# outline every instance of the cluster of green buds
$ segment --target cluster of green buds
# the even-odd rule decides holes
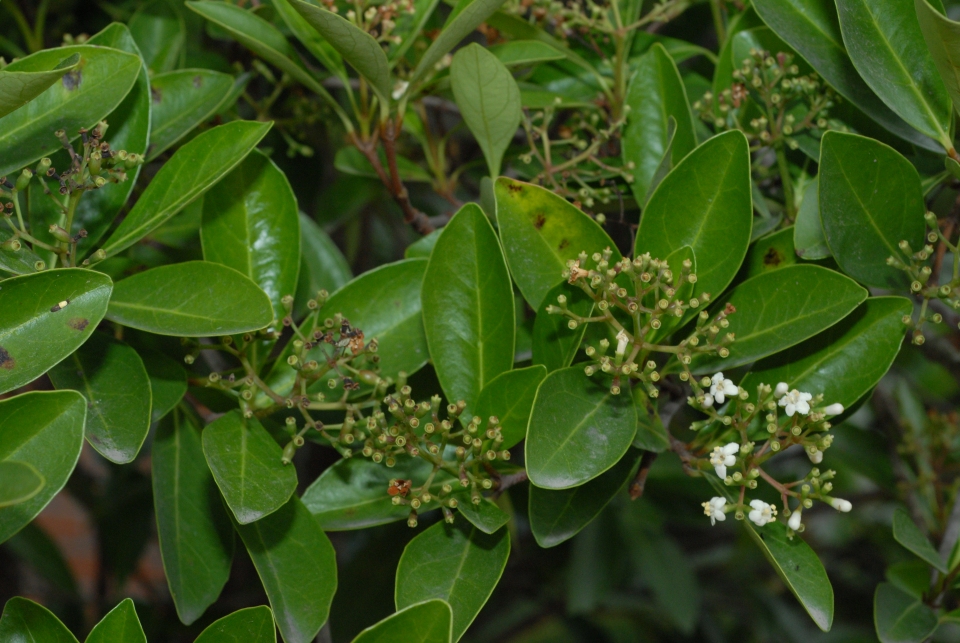
[[[393,34],[398,19],[404,15],[415,15],[416,9],[413,0],[395,0],[381,3],[357,3],[350,9],[344,12],[344,17],[361,29],[371,34],[382,44],[399,44],[403,41],[401,36]],[[337,13],[339,10],[334,0],[323,0],[323,4],[331,11]]]
[[[925,237],[926,242],[920,249],[915,251],[907,240],[901,240],[898,245],[902,256],[891,256],[887,258],[887,265],[903,270],[910,278],[910,292],[922,298],[922,303],[916,318],[905,316],[903,322],[912,328],[912,342],[916,345],[922,345],[925,340],[922,330],[924,324],[929,321],[935,324],[940,324],[943,320],[941,313],[930,313],[929,308],[931,300],[938,299],[954,310],[960,310],[960,255],[957,244],[951,242],[949,236],[941,231],[935,213],[927,212],[924,218],[929,229]],[[941,277],[940,263],[946,250],[952,255],[952,273],[949,279]],[[933,244],[940,244],[941,252],[936,252]],[[935,261],[935,266],[931,268],[931,260]],[[934,277],[935,269],[938,275]]]
[[[682,13],[689,5],[689,0],[662,0],[653,5],[643,17],[623,15],[624,9],[612,2],[591,0],[582,1],[570,0],[522,0],[505,8],[546,28],[565,41],[571,38],[584,39],[595,45],[606,44],[614,37],[623,35],[652,23],[665,23]]]
[[[736,129],[743,131],[754,149],[772,145],[785,145],[791,149],[799,147],[796,135],[813,130],[817,133],[829,129],[828,112],[837,99],[833,91],[821,81],[815,73],[801,74],[798,65],[794,64],[792,55],[782,52],[772,55],[766,51],[751,48],[750,56],[744,59],[740,68],[732,70],[732,85],[716,96],[708,92],[701,100],[694,103],[693,107],[705,121],[713,125],[718,131]]]
[[[589,257],[595,267],[589,269],[587,253],[581,253],[578,259],[569,261],[563,275],[569,284],[579,287],[593,303],[593,310],[587,315],[581,315],[570,309],[566,295],[558,295],[557,304],[548,306],[547,313],[567,316],[567,327],[572,330],[583,324],[596,323],[605,325],[617,344],[610,356],[611,341],[604,337],[596,346],[587,344],[585,351],[588,358],[584,371],[590,376],[599,373],[612,374],[611,394],[620,394],[624,380],[637,382],[644,387],[648,398],[658,397],[657,383],[665,373],[678,372],[682,381],[693,381],[690,365],[695,354],[717,354],[725,358],[729,353],[728,345],[736,338],[725,330],[729,324],[727,317],[735,311],[730,305],[713,316],[705,310],[700,312],[694,330],[676,345],[658,343],[681,325],[688,313],[709,303],[709,293],[692,294],[697,279],[689,259],[682,261],[679,271],[673,271],[667,262],[653,258],[648,254],[612,261],[613,251],[608,248]],[[655,354],[669,357],[663,365],[657,363]]]
[[[823,396],[800,391],[783,382],[772,388],[766,384],[758,384],[755,398],[720,373],[698,382],[687,402],[709,418],[692,423],[690,428],[698,434],[683,450],[681,456],[687,469],[709,477],[715,473],[725,487],[731,487],[737,499],[732,502],[724,494],[703,503],[704,511],[713,523],[724,520],[726,513],[733,512],[738,520],[749,518],[758,528],[777,519],[777,507],[758,499],[747,500],[748,490],[756,490],[761,479],[775,489],[781,496],[780,516],[787,518],[788,534],[803,531],[802,512],[812,507],[815,501],[821,501],[842,512],[848,512],[853,507],[849,501],[831,496],[834,471],[822,471],[817,467],[833,440],[830,419],[843,413],[845,408],[839,403],[823,405]],[[814,467],[800,480],[782,484],[762,468],[771,457],[799,444]]]

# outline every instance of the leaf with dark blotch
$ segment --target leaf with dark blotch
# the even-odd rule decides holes
[[[37,97],[61,78],[65,74],[76,69],[80,59],[78,53],[64,58],[47,71],[17,71],[0,70],[0,119]]]

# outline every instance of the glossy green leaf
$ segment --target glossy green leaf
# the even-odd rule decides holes
[[[338,150],[334,159],[334,166],[337,170],[346,174],[379,180],[379,175],[372,164],[360,150],[353,146],[347,146]],[[418,164],[403,157],[396,157],[398,174],[403,182],[412,182],[429,183],[433,182],[433,176]],[[378,153],[382,167],[387,168],[387,163],[385,154],[381,148]]]
[[[154,350],[140,350],[140,356],[148,376],[152,397],[151,422],[156,422],[165,416],[180,402],[187,390],[187,375],[180,363],[164,354]]]
[[[140,622],[133,602],[130,598],[126,598],[101,619],[85,639],[85,643],[146,643],[147,639]]]
[[[621,259],[615,244],[596,222],[562,197],[542,187],[501,177],[495,183],[497,218],[504,250],[512,275],[524,297],[533,309],[539,310],[548,292],[563,280],[562,275],[568,260],[575,260],[582,251],[590,255],[610,247],[613,251],[611,262]]]
[[[729,284],[743,261],[750,240],[753,217],[750,176],[750,158],[746,138],[736,130],[714,137],[691,152],[664,178],[650,198],[638,229],[635,247],[636,254],[648,253],[655,258],[664,259],[683,246],[691,246],[698,264],[696,294],[708,293],[716,299]]]
[[[5,541],[35,518],[63,487],[73,470],[81,452],[86,406],[84,399],[74,391],[56,392],[29,392],[0,402],[0,462],[11,461],[29,464],[44,478],[45,484],[41,491],[24,502],[0,509],[0,543]]]
[[[826,403],[838,402],[849,408],[871,390],[890,367],[898,353],[906,330],[901,318],[912,313],[913,305],[909,300],[899,297],[874,297],[868,299],[843,320],[827,330],[788,350],[758,362],[740,385],[752,394],[760,383],[767,383],[774,387],[778,382],[787,382],[791,387],[817,395],[824,394]]]
[[[509,522],[510,516],[496,505],[492,500],[485,498],[475,505],[467,493],[458,503],[458,511],[469,523],[485,534],[493,534]]]
[[[276,319],[282,319],[286,313],[281,301],[284,296],[294,296],[300,265],[300,224],[296,198],[285,174],[265,155],[255,151],[204,196],[201,238],[205,260],[228,266],[246,275],[266,293],[271,301]]]
[[[154,75],[150,80],[151,104],[151,128],[148,160],[153,160],[188,134],[196,127],[213,116],[233,88],[234,78],[228,74],[204,69],[186,69]]]
[[[523,67],[565,58],[565,53],[559,49],[549,44],[535,40],[514,40],[489,47],[489,52],[496,56],[499,61],[508,67]]]
[[[495,416],[499,419],[502,432],[504,449],[510,449],[524,439],[534,400],[537,389],[547,374],[547,368],[541,364],[529,367],[507,371],[498,376],[485,385],[479,396],[475,413],[485,421],[491,416]]]
[[[76,69],[81,59],[77,53],[62,59],[47,71],[25,71],[21,72],[0,70],[0,119],[34,99],[59,80],[63,75]]]
[[[459,210],[446,226],[438,239],[424,275],[422,293],[423,318],[429,352],[444,392],[451,402],[462,400],[468,405],[463,417],[472,417],[481,391],[486,384],[513,366],[515,342],[515,319],[513,289],[498,239],[489,221],[477,204],[468,204]]]
[[[45,483],[43,476],[30,464],[10,460],[0,461],[0,508],[8,507],[28,500],[41,491]]]
[[[15,597],[7,601],[0,619],[0,640],[12,643],[77,643],[77,640],[55,615],[44,607],[25,598]]]
[[[520,90],[509,70],[496,56],[475,42],[458,50],[453,58],[450,71],[451,88],[464,121],[480,147],[486,160],[489,176],[499,177],[503,156],[517,131],[521,118]]]
[[[307,301],[316,297],[322,288],[331,293],[348,283],[352,278],[350,267],[342,253],[326,232],[316,222],[302,213],[300,219],[301,241],[301,262],[297,286],[295,314],[299,317],[307,312]]]
[[[637,413],[627,394],[612,395],[602,376],[594,378],[588,377],[581,366],[574,366],[549,373],[538,389],[528,427],[525,449],[526,465],[530,481],[536,486],[547,489],[565,489],[579,485],[597,477],[615,465],[627,451],[637,431]]]
[[[216,336],[259,330],[270,324],[274,317],[269,298],[259,287],[242,274],[230,268],[209,262],[193,261],[153,268],[116,283],[108,312],[109,319],[133,328],[164,335],[197,337]]]
[[[590,73],[596,76],[597,72],[593,65],[559,40],[543,29],[529,22],[523,17],[504,11],[496,11],[485,20],[488,25],[509,36],[514,40],[532,40],[546,44],[564,53],[567,60]]]
[[[6,175],[62,148],[60,141],[52,133],[63,128],[71,138],[79,136],[79,129],[91,127],[113,111],[132,88],[141,70],[142,64],[139,57],[118,50],[88,45],[77,45],[43,50],[9,64],[3,72],[48,72],[65,59],[77,54],[80,58],[77,68],[69,72],[33,100],[0,119],[0,148],[3,152],[0,162],[0,175]]]
[[[158,427],[151,452],[153,493],[158,537],[166,579],[180,620],[186,624],[194,623],[217,598],[229,577],[234,548],[233,530],[214,480],[205,460],[201,443],[201,431],[189,420],[177,412],[165,418]]]
[[[466,37],[498,10],[505,0],[475,0],[470,2],[446,24],[437,37],[431,44],[421,58],[413,72],[410,83],[415,84],[425,75],[433,70],[435,65],[450,51]]]
[[[20,250],[10,250],[0,247],[0,269],[18,275],[32,274],[37,272],[37,262],[41,261],[41,257],[29,249],[26,244],[21,244]],[[0,244],[13,237],[13,233],[8,230],[0,230]]]
[[[365,629],[351,643],[453,643],[452,633],[453,621],[451,606],[440,599],[432,599],[411,606],[392,615],[376,624]]]
[[[102,248],[110,257],[129,247],[161,225],[210,188],[237,166],[267,133],[272,124],[249,121],[234,121],[202,133],[181,147],[159,171],[133,207]]]
[[[0,289],[0,393],[4,393],[29,383],[68,356],[86,341],[103,318],[111,295],[112,283],[107,276],[93,271],[62,269],[27,275],[4,280]]]
[[[553,547],[569,540],[594,520],[633,475],[639,461],[637,452],[631,450],[617,464],[599,476],[580,486],[562,490],[550,490],[531,485],[529,489],[529,518],[531,531],[539,546],[546,548]]]
[[[89,405],[85,431],[86,438],[99,453],[112,462],[119,464],[133,462],[143,444],[151,424],[152,392],[147,372],[140,357],[133,348],[102,333],[94,333],[84,345],[48,373],[56,389],[71,389],[83,394]]]
[[[840,267],[850,276],[868,285],[887,288],[905,287],[910,280],[906,273],[885,263],[888,257],[902,257],[898,245],[902,239],[908,241],[915,252],[923,245],[925,228],[923,216],[925,208],[919,176],[915,168],[895,150],[875,140],[852,134],[829,132],[822,138],[819,179],[819,197],[820,215],[827,244]]]
[[[910,127],[877,97],[857,71],[845,47],[834,0],[757,0],[752,6],[767,25],[779,36],[791,46],[843,97],[889,131],[907,141],[935,151],[939,150],[939,146]]]
[[[829,269],[812,265],[795,265],[758,274],[739,285],[723,298],[723,304],[732,304],[737,311],[729,317],[729,326],[725,331],[736,335],[727,358],[711,355],[697,356],[692,366],[698,373],[741,366],[790,347],[828,328],[845,317],[867,298],[868,292],[851,279]]]
[[[892,529],[895,540],[907,549],[941,572],[945,574],[949,571],[940,555],[927,537],[917,526],[906,511],[898,508],[893,514]]]
[[[393,504],[387,490],[392,479],[411,479],[415,486],[423,483],[433,467],[424,459],[399,457],[394,467],[388,468],[362,457],[358,456],[341,460],[327,469],[303,492],[302,501],[315,517],[324,530],[333,531],[366,528],[406,519],[409,514],[409,507]]]
[[[341,16],[327,9],[299,0],[288,0],[294,9],[315,29],[323,36],[342,57],[347,62],[370,83],[371,88],[377,93],[383,105],[390,103],[393,86],[386,54],[375,38]]]
[[[206,628],[193,643],[276,643],[276,629],[271,609],[266,606],[258,606],[239,610],[219,619]]]
[[[874,621],[877,635],[882,643],[923,643],[938,628],[937,614],[920,600],[889,583],[881,583],[877,587],[874,599]]]
[[[654,180],[666,154],[670,154],[670,162],[674,165],[696,147],[696,136],[685,88],[675,63],[661,44],[654,44],[650,51],[640,58],[633,73],[625,102],[631,108],[624,128],[621,151],[624,164],[633,163],[631,189],[638,203],[645,203],[655,187]],[[669,127],[669,117],[675,119],[676,129],[671,138]]]
[[[453,613],[453,641],[459,640],[485,604],[499,581],[510,554],[510,534],[504,528],[494,534],[486,534],[461,519],[451,524],[439,522],[423,532],[408,543],[397,567],[396,603],[398,611],[429,599],[442,599],[448,603]]]
[[[952,147],[951,124],[952,104],[922,35],[915,7],[909,2],[891,2],[881,3],[864,0],[837,0],[837,8],[843,40],[851,60],[865,82],[892,110],[917,130],[938,141],[948,149]]]
[[[307,643],[313,640],[327,619],[337,584],[336,555],[332,545],[320,525],[295,495],[283,507],[266,517],[250,524],[236,526],[259,575],[274,613],[276,622],[285,643]]]
[[[286,503],[296,489],[297,483],[296,469],[291,465],[282,463],[282,449],[255,418],[247,418],[238,410],[226,414],[206,427],[202,432],[203,452],[215,480],[227,504],[240,524],[247,524],[258,520],[274,512]]]
[[[129,20],[129,28],[142,54],[147,67],[154,73],[167,72],[176,68],[183,58],[186,41],[186,27],[183,18],[173,4],[167,0],[153,0],[153,1],[142,4]]]
[[[329,42],[322,37],[297,11],[292,5],[290,0],[273,0],[272,4],[288,28],[306,49],[331,72],[342,78],[346,78],[346,72],[343,61],[340,55]]]
[[[581,288],[562,282],[551,289],[544,298],[537,312],[534,323],[532,342],[532,359],[534,364],[542,364],[550,371],[570,366],[581,344],[588,324],[580,324],[572,331],[567,325],[569,318],[564,315],[547,313],[547,307],[559,305],[557,299],[561,294],[566,297],[568,309],[578,315],[588,317],[593,313],[595,302]]]
[[[801,205],[798,212],[794,227],[794,245],[797,256],[807,260],[816,260],[830,257],[830,250],[827,245],[820,219],[818,182],[818,178],[813,178],[806,186],[803,193]]]
[[[960,109],[960,43],[960,24],[946,17],[926,0],[915,0],[915,9],[924,41],[955,108]]]

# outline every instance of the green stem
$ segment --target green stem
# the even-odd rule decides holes
[[[789,221],[792,222],[796,219],[796,207],[792,179],[789,170],[789,166],[781,139],[775,146],[778,168],[781,177],[781,181],[784,195],[785,207]]]
[[[710,0],[711,10],[718,43],[721,48],[723,44],[726,40],[726,34],[722,11],[720,4],[722,0]]]

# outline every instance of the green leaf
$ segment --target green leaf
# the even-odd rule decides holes
[[[273,0],[272,4],[288,28],[304,47],[332,73],[342,78],[346,79],[346,72],[342,58],[329,42],[319,35],[315,29],[294,9],[289,0]]]
[[[623,457],[616,465],[592,480],[580,486],[562,490],[550,490],[531,485],[529,489],[529,513],[530,529],[539,546],[545,548],[557,546],[573,537],[594,520],[633,475],[639,461],[639,453],[633,450]]]
[[[586,252],[588,256],[609,247],[613,252],[611,264],[621,258],[615,244],[596,222],[562,197],[543,187],[499,177],[495,183],[497,218],[504,250],[512,275],[524,297],[532,308],[539,310],[548,292],[563,280],[562,274],[569,260],[575,260],[581,252]]]
[[[62,269],[51,270],[4,280],[0,289],[0,393],[5,393],[31,382],[68,356],[88,339],[105,314],[113,285],[107,276],[93,271]]]
[[[0,640],[15,643],[39,642],[46,643],[77,643],[77,640],[56,616],[44,607],[30,600],[19,597],[15,597],[8,600],[0,617]]]
[[[494,534],[486,534],[461,520],[456,520],[452,525],[442,521],[429,528],[408,543],[397,567],[396,602],[398,610],[432,599],[442,599],[448,603],[453,613],[452,640],[457,642],[461,638],[489,598],[500,579],[510,554],[510,536],[508,530],[502,529]]]
[[[653,182],[658,170],[666,155],[670,154],[670,161],[675,165],[697,146],[696,136],[685,88],[675,63],[661,44],[656,43],[637,63],[627,91],[626,103],[631,108],[624,128],[622,144],[622,158],[625,165],[633,163],[631,189],[638,203],[645,203],[655,186]],[[671,135],[669,128],[669,117],[675,118],[676,127],[671,146]]]
[[[347,146],[339,149],[334,157],[334,167],[339,171],[349,175],[375,179],[379,180],[379,175],[368,159],[360,150],[353,146]],[[403,182],[412,182],[431,183],[433,179],[432,175],[416,163],[402,157],[396,157],[398,175]],[[378,149],[378,155],[382,166],[386,168],[387,164],[385,153],[382,149]]]
[[[732,131],[714,137],[701,145],[683,159],[663,180],[650,197],[637,233],[635,248],[636,255],[648,253],[654,258],[665,259],[682,246],[690,246],[697,260],[697,279],[695,295],[707,293],[716,299],[737,274],[750,242],[753,215],[750,176],[750,158],[747,140],[740,132]]]
[[[960,24],[946,17],[926,0],[915,0],[915,9],[922,35],[935,65],[955,108],[960,109],[960,44]]]
[[[130,598],[126,598],[101,619],[86,638],[84,643],[146,643],[147,639],[141,625],[133,602]]]
[[[94,333],[88,341],[69,357],[51,370],[48,374],[56,389],[73,389],[85,396],[88,406],[88,415],[85,430],[86,438],[99,453],[112,462],[119,464],[131,463],[138,454],[150,428],[152,395],[149,377],[141,359],[133,348],[102,333]]]
[[[181,140],[196,127],[210,119],[230,93],[235,79],[228,74],[204,69],[188,69],[158,74],[150,79],[151,101],[151,125],[149,154],[147,160],[152,160]]]
[[[371,87],[380,99],[382,109],[391,102],[391,95],[393,88],[387,56],[375,38],[338,14],[300,0],[289,0],[294,9],[315,29],[323,36],[342,57],[347,62],[363,77],[369,82]]]
[[[28,500],[40,492],[45,484],[43,476],[30,464],[8,460],[0,462],[0,508],[8,507]]]
[[[744,365],[794,345],[817,334],[841,320],[867,298],[868,292],[851,279],[827,268],[811,265],[793,265],[777,270],[765,272],[751,278],[734,288],[722,301],[733,305],[737,312],[728,317],[730,325],[725,331],[735,334],[735,340],[730,346],[730,355],[726,358],[710,355],[697,356],[692,366],[698,373]]]
[[[453,58],[450,71],[450,82],[455,99],[465,123],[484,153],[490,177],[499,177],[503,157],[519,127],[521,115],[520,90],[509,70],[497,57],[476,43],[472,43],[457,51]]]
[[[489,52],[496,56],[499,61],[508,67],[524,67],[555,60],[560,60],[566,57],[565,53],[559,49],[547,43],[534,40],[514,40],[489,47]]]
[[[628,394],[611,395],[608,382],[588,377],[581,366],[574,366],[549,373],[538,389],[528,427],[525,449],[526,465],[530,481],[536,486],[547,489],[566,489],[580,485],[600,475],[615,465],[627,451],[637,431],[637,414]]]
[[[258,606],[239,610],[219,619],[206,628],[193,643],[276,643],[276,629],[271,609],[266,606]]]
[[[801,205],[798,212],[794,227],[794,245],[797,256],[807,260],[813,260],[824,259],[831,256],[825,239],[820,217],[819,204],[818,178],[815,177],[807,183],[803,193]]]
[[[248,525],[236,525],[265,589],[284,643],[307,643],[313,640],[328,617],[337,582],[336,554],[330,541],[319,524],[299,499],[294,495],[283,507],[266,517]]]
[[[950,133],[952,106],[933,59],[925,44],[917,18],[916,8],[908,2],[877,3],[866,0],[837,0],[838,15],[844,42],[851,60],[865,82],[892,110],[917,130],[938,141],[948,149],[952,148],[952,137]]]
[[[88,45],[79,45],[43,50],[16,61],[5,67],[3,72],[47,72],[66,58],[78,54],[80,60],[76,69],[67,73],[57,82],[27,104],[0,119],[0,175],[7,175],[63,147],[53,132],[62,128],[71,139],[77,137],[81,128],[90,128],[113,111],[132,88],[141,70],[142,64],[138,56],[113,49]]]
[[[73,470],[79,457],[83,441],[83,429],[86,412],[85,400],[78,394],[70,391],[56,392],[31,392],[0,401],[0,462],[11,461],[29,464],[44,478],[45,484],[41,491],[29,499],[16,505],[0,509],[0,543],[4,542],[35,518],[63,487]]]
[[[480,503],[474,504],[468,494],[464,494],[458,505],[458,510],[469,523],[485,534],[493,534],[509,522],[510,516],[496,505],[491,499],[483,498]]]
[[[157,422],[166,415],[180,402],[187,390],[187,375],[180,363],[164,354],[153,350],[140,350],[140,356],[148,376],[152,396],[151,423]]]
[[[773,386],[780,382],[787,382],[790,386],[814,394],[824,394],[826,403],[838,402],[849,407],[871,390],[890,367],[899,351],[905,330],[902,318],[912,313],[913,305],[909,300],[899,297],[874,297],[868,299],[842,321],[827,330],[788,350],[758,362],[743,380],[740,385],[752,394],[760,383],[767,383]]]
[[[422,293],[423,318],[429,352],[444,392],[450,402],[464,400],[468,406],[462,417],[470,418],[473,414],[481,391],[486,384],[513,367],[515,342],[515,318],[513,289],[498,239],[489,221],[477,204],[467,204],[447,223],[438,239],[424,275]]]
[[[53,541],[47,533],[35,523],[29,523],[16,534],[4,543],[5,547],[19,559],[28,565],[50,583],[52,587],[70,597],[75,598],[79,597],[76,581],[70,568],[57,544]]]
[[[234,548],[233,530],[214,480],[203,454],[200,431],[195,424],[180,413],[174,413],[163,420],[158,427],[151,452],[153,493],[158,537],[166,579],[180,620],[188,625],[196,621],[217,598],[229,577]]]
[[[889,583],[881,583],[877,587],[874,599],[874,620],[876,631],[881,643],[921,643],[934,633],[938,625],[938,620],[935,612],[920,600]]]
[[[20,249],[15,251],[6,249],[0,247],[0,270],[4,270],[17,275],[21,275],[32,274],[38,271],[36,267],[38,261],[41,261],[41,257],[32,251],[23,243]],[[14,237],[10,230],[0,230],[0,244]]]
[[[431,44],[419,61],[410,79],[410,84],[415,85],[424,75],[433,70],[435,65],[451,50],[498,10],[505,0],[473,0],[445,25],[438,36]]]
[[[409,507],[393,504],[387,490],[392,479],[412,479],[415,486],[423,482],[432,470],[432,465],[420,458],[398,457],[395,467],[389,468],[358,456],[340,460],[326,470],[307,488],[302,497],[302,501],[315,517],[324,530],[333,531],[366,528],[406,519],[409,514]]]
[[[300,265],[300,224],[296,198],[286,176],[269,158],[255,150],[238,166],[218,183],[204,196],[201,240],[205,260],[227,266],[246,275],[266,293],[272,302],[275,318],[280,320],[287,314],[280,300],[295,293]]]
[[[562,282],[550,290],[544,298],[535,316],[532,340],[532,359],[534,364],[543,364],[550,371],[570,366],[581,344],[588,324],[579,324],[573,331],[567,325],[569,318],[564,315],[547,313],[547,307],[557,305],[557,300],[560,295],[566,296],[567,309],[582,317],[588,317],[592,315],[596,303],[581,288]]]
[[[268,326],[274,318],[269,298],[257,285],[235,270],[210,262],[193,261],[153,268],[116,283],[108,312],[108,318],[124,325],[157,334],[188,337],[219,336],[258,330]]]
[[[365,629],[351,643],[453,643],[452,633],[453,621],[451,606],[440,599],[433,599],[412,605]]]
[[[202,133],[180,148],[159,171],[133,207],[102,248],[110,257],[129,247],[164,223],[225,176],[251,152],[272,126],[272,122],[233,121]]]
[[[129,28],[143,56],[144,61],[152,73],[167,72],[176,68],[183,59],[186,42],[186,28],[183,17],[169,0],[153,0],[142,5],[129,20]]]
[[[547,368],[541,364],[529,367],[507,371],[498,376],[485,385],[481,392],[476,405],[476,414],[484,420],[496,415],[500,422],[503,439],[503,449],[510,449],[525,438],[528,423],[537,389],[547,375]]]
[[[939,146],[910,127],[877,97],[859,74],[845,48],[836,8],[833,0],[757,0],[752,6],[771,29],[792,47],[843,97],[889,131],[905,140],[934,151],[939,151]]]
[[[47,71],[28,71],[20,72],[4,70],[0,70],[0,119],[34,99],[59,80],[63,75],[76,69],[81,58],[76,53],[63,59]]]
[[[819,178],[819,203],[821,220],[827,244],[840,267],[852,277],[868,285],[885,288],[905,287],[910,281],[906,273],[885,263],[888,257],[902,257],[898,245],[902,239],[908,241],[915,252],[923,246],[925,226],[923,217],[925,208],[919,176],[915,168],[895,150],[875,140],[853,134],[827,132],[822,139]]]
[[[892,523],[892,529],[895,540],[907,549],[936,569],[945,574],[949,571],[942,558],[926,536],[916,525],[906,511],[898,508],[894,513]]]
[[[286,503],[296,489],[297,483],[296,469],[290,464],[282,464],[282,449],[255,418],[246,418],[241,411],[235,409],[207,426],[202,432],[203,452],[215,480],[227,504],[240,524],[252,523],[274,512]]]
[[[350,267],[342,253],[326,232],[312,219],[301,213],[300,218],[301,244],[301,262],[297,286],[295,314],[299,318],[307,312],[307,301],[316,297],[321,288],[331,293],[348,283],[352,278]]]

